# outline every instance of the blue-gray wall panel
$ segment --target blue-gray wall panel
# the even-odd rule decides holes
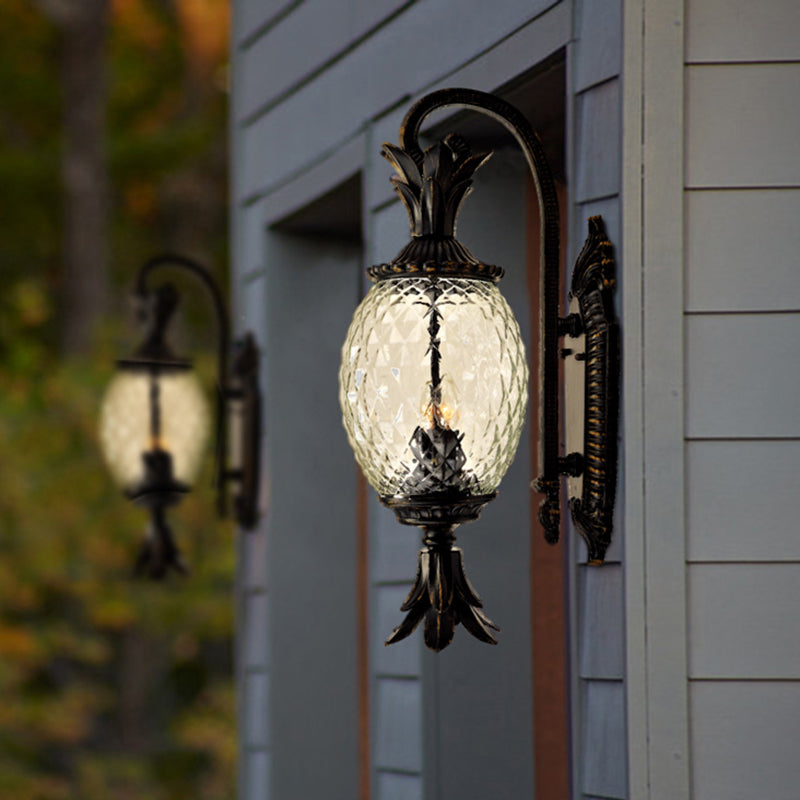
[[[374,591],[373,614],[373,640],[371,666],[374,673],[378,675],[409,676],[419,676],[421,668],[421,643],[419,637],[411,637],[391,646],[385,646],[384,642],[403,619],[405,615],[400,608],[407,596],[412,585],[410,581],[404,585],[376,586]],[[415,554],[410,564],[416,561]]]
[[[247,699],[248,711],[246,715],[241,744],[246,747],[268,748],[270,744],[269,717],[269,702],[270,682],[268,672],[251,672],[245,674],[242,689]]]
[[[800,105],[786,100],[796,97],[800,74],[800,62],[788,63],[689,65],[685,70],[686,100],[686,139],[685,180],[686,188],[715,187],[771,187],[800,185],[800,163],[796,133],[800,125]]]
[[[689,561],[800,561],[800,538],[797,534],[797,477],[800,473],[800,440],[755,441],[751,440],[691,441],[687,443],[686,477],[687,487],[687,553]]]
[[[624,675],[624,662],[625,658],[623,621],[624,615],[622,566],[617,564],[606,564],[600,567],[582,565],[578,570],[579,578],[580,622],[579,659],[581,677],[590,678],[621,679]]]
[[[627,743],[625,725],[625,694],[622,679],[625,673],[625,626],[623,557],[624,547],[625,469],[619,462],[612,542],[602,567],[587,566],[585,544],[570,524],[574,558],[572,596],[577,606],[572,613],[574,656],[573,695],[573,767],[575,782],[585,800],[595,797],[627,798]],[[601,214],[617,260],[617,287],[625,285],[620,200],[622,174],[621,81],[618,77],[622,64],[622,6],[621,0],[586,0],[575,4],[575,38],[568,51],[569,76],[568,125],[569,160],[568,165],[570,211],[567,278],[588,234],[587,217]],[[615,304],[624,340],[623,298],[618,291]],[[620,410],[620,435],[625,436],[625,414]]]
[[[593,85],[614,77],[620,73],[622,53],[621,49],[622,37],[622,0],[590,0],[578,4],[579,8],[575,25],[578,42],[575,58],[575,69],[573,91],[580,92]]]
[[[422,800],[422,782],[420,776],[386,773],[378,773],[375,790],[375,800]]]
[[[253,751],[248,753],[243,774],[245,786],[240,787],[240,794],[249,798],[270,798],[269,790],[271,774],[272,758],[270,753],[263,751]]]
[[[689,567],[688,593],[691,610],[688,627],[689,649],[689,674],[693,678],[738,679],[800,679],[800,616],[793,612],[800,596],[800,563],[731,564],[693,564]]]
[[[378,768],[385,767],[412,772],[418,772],[422,770],[421,723],[421,697],[417,680],[403,680],[387,678],[377,679],[375,695],[374,712],[376,716],[377,732],[375,742],[374,762]]]
[[[234,44],[251,40],[258,36],[259,31],[271,25],[278,19],[302,4],[303,0],[238,0],[233,4],[234,14],[234,30],[233,34]]]
[[[267,632],[267,623],[268,597],[265,592],[247,593],[243,599],[243,614],[244,618],[241,625],[241,630],[244,641],[243,654],[243,666],[249,669],[266,667],[269,663],[269,640]]]
[[[267,303],[267,427],[270,439],[269,469],[271,485],[269,532],[270,635],[272,650],[270,670],[273,743],[272,782],[273,797],[356,797],[358,782],[358,691],[357,682],[355,465],[341,425],[337,378],[340,350],[356,299],[360,280],[360,250],[356,247],[271,232],[268,242]]]
[[[356,134],[369,119],[409,94],[414,94],[442,76],[443,65],[459,66],[551,5],[553,0],[508,0],[503,14],[482,15],[482,0],[470,0],[461,4],[458,14],[447,4],[417,4],[399,16],[393,25],[382,29],[268,114],[260,118],[242,132],[241,157],[247,167],[240,170],[235,181],[235,199],[240,200],[259,193],[285,179]],[[474,25],[475,15],[480,15],[483,24],[477,30]],[[409,57],[409,42],[413,42],[413,57]]]
[[[800,60],[800,37],[796,34],[800,28],[800,5],[792,0],[761,0],[757,3],[747,0],[691,0],[686,6],[686,59],[687,63],[708,62],[747,62]]]
[[[797,267],[797,255],[800,250],[800,189],[780,189],[693,190],[685,194],[686,234],[686,311],[764,311],[797,310],[800,306],[800,271]]]
[[[584,761],[582,775],[582,791],[586,794],[622,800],[627,797],[627,764],[625,738],[621,734],[625,729],[625,699],[624,684],[620,681],[585,681],[583,688],[583,706],[586,717],[583,735],[582,757]]]
[[[617,194],[620,189],[621,171],[620,102],[619,79],[613,79],[593,87],[575,98],[575,144],[576,148],[574,182],[571,186],[571,197],[573,202],[583,203],[600,198]]]
[[[686,375],[688,398],[686,413],[686,435],[691,438],[800,438],[800,419],[797,413],[797,397],[800,390],[800,377],[795,367],[797,356],[796,343],[800,334],[800,314],[731,314],[689,315],[686,321],[687,362]]]
[[[692,800],[749,800],[760,797],[776,800],[796,800],[800,783],[800,760],[797,756],[797,743],[800,739],[800,682],[727,681],[723,682],[692,682],[689,695],[692,720]]]
[[[403,7],[409,5],[409,0],[337,0],[336,4],[327,0],[305,0],[294,12],[288,15],[250,46],[241,56],[243,79],[239,98],[237,122],[249,116],[293,90],[297,91],[298,85],[330,66],[333,59],[340,57],[361,38],[369,35],[372,30]]]

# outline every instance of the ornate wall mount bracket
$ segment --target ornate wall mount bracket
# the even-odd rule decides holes
[[[564,333],[564,349],[567,432],[567,460],[572,459],[582,467],[568,473],[569,505],[574,525],[587,544],[589,564],[601,564],[611,540],[617,469],[617,438],[619,395],[619,328],[613,308],[613,291],[615,284],[615,265],[612,246],[607,237],[602,217],[596,216],[588,219],[588,236],[574,267],[570,290],[570,318],[581,321]]]

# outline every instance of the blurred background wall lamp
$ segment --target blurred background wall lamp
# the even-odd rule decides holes
[[[201,462],[209,427],[209,415],[201,387],[193,372],[191,361],[176,355],[166,338],[166,330],[180,298],[174,285],[169,282],[150,290],[147,277],[162,267],[186,270],[205,284],[213,303],[218,327],[215,484],[220,515],[226,514],[228,483],[235,484],[234,511],[238,523],[246,529],[254,526],[257,519],[257,489],[259,477],[260,407],[258,383],[258,348],[250,332],[230,347],[228,315],[220,292],[210,273],[197,263],[182,256],[166,255],[145,262],[138,274],[134,292],[137,315],[144,326],[144,340],[131,356],[117,361],[118,371],[105,393],[100,416],[100,440],[106,463],[127,497],[150,511],[150,525],[136,564],[136,572],[159,579],[171,569],[187,572],[166,519],[166,508],[179,502],[188,491]]]
[[[545,495],[538,514],[547,542],[558,542],[560,526],[560,476],[567,475],[572,522],[587,543],[590,563],[602,563],[611,536],[616,470],[619,345],[611,292],[614,282],[613,254],[600,217],[589,218],[589,235],[572,273],[569,316],[560,317],[559,260],[559,213],[554,183],[538,136],[521,112],[496,96],[468,89],[447,89],[426,95],[409,110],[399,130],[400,147],[384,143],[382,152],[397,172],[391,179],[409,215],[412,239],[391,262],[367,269],[373,286],[357,309],[345,340],[340,375],[340,398],[344,425],[359,465],[383,504],[394,510],[401,523],[422,527],[424,549],[419,552],[416,580],[401,610],[408,614],[386,642],[402,641],[425,619],[425,643],[436,652],[449,645],[459,621],[477,639],[496,645],[496,627],[482,611],[482,602],[465,577],[461,549],[453,546],[455,527],[478,518],[514,458],[526,412],[529,380],[526,358],[517,320],[496,286],[504,269],[478,261],[455,237],[456,216],[471,187],[473,174],[491,154],[473,154],[464,139],[453,133],[423,152],[417,139],[422,121],[436,109],[459,105],[501,121],[522,148],[535,183],[541,212],[541,300],[539,334],[539,476],[532,488]],[[567,454],[560,455],[559,358],[565,360]]]

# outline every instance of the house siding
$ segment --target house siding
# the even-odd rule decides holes
[[[625,533],[625,478],[623,458],[620,468],[612,545],[601,568],[586,565],[586,548],[574,530],[569,530],[574,565],[572,579],[572,641],[577,661],[573,676],[573,784],[575,797],[627,798],[627,762],[625,706],[624,586],[622,568]],[[568,115],[569,158],[568,265],[573,263],[587,235],[587,217],[602,214],[609,238],[615,245],[618,274],[624,270],[620,225],[621,165],[621,82],[622,0],[588,0],[574,4],[574,36],[568,51],[569,88]],[[626,323],[621,305],[616,309],[624,332]],[[625,437],[625,419],[623,414],[621,430]]]
[[[800,770],[790,742],[796,742],[800,660],[796,606],[800,581],[800,552],[788,483],[796,475],[800,430],[797,418],[796,348],[789,343],[800,333],[800,286],[797,267],[797,224],[789,221],[800,205],[800,147],[794,134],[800,121],[797,86],[800,79],[800,9],[795,2],[772,0],[753,6],[740,2],[724,5],[714,0],[691,0],[686,7],[685,111],[686,330],[687,623],[692,795],[695,800],[728,800],[759,795],[782,800],[797,796]]]
[[[627,480],[625,565],[630,797],[690,797],[694,800],[796,796],[800,773],[786,743],[796,740],[798,661],[795,615],[786,612],[796,603],[800,555],[790,501],[798,467],[797,378],[790,342],[798,334],[797,229],[792,220],[798,201],[800,149],[796,143],[798,66],[798,4],[782,0],[758,4],[696,0],[675,3],[642,1],[625,5],[623,128],[623,226],[630,270],[624,276],[626,305],[642,314],[639,332],[629,311],[626,331],[624,424],[638,427],[642,438],[625,438]]]
[[[800,5],[789,0],[574,0],[501,0],[489,15],[483,2],[372,0],[241,0],[235,7],[232,121],[232,241],[236,330],[254,329],[263,345],[267,425],[262,520],[239,544],[237,671],[241,741],[240,795],[247,800],[282,800],[289,795],[358,797],[358,695],[354,528],[356,478],[342,434],[329,449],[338,420],[334,371],[317,376],[321,360],[336,362],[339,337],[362,289],[361,267],[391,257],[405,240],[406,220],[392,193],[379,144],[393,140],[411,102],[431,90],[460,84],[492,92],[566,46],[566,99],[568,264],[581,248],[589,215],[602,214],[618,260],[618,310],[623,336],[621,458],[613,545],[603,568],[589,568],[582,543],[569,530],[572,681],[573,796],[616,800],[794,798],[800,777],[790,744],[797,740],[798,624],[793,609],[800,556],[792,510],[800,458],[795,343],[800,333],[800,271],[796,270],[800,204],[800,102]],[[413,576],[418,540],[372,498],[368,499],[370,779],[372,800],[495,796],[532,797],[529,652],[512,644],[529,628],[526,576],[508,567],[527,555],[527,474],[511,474],[483,521],[463,531],[467,569],[504,631],[500,648],[482,648],[462,636],[440,657],[424,652],[418,637],[389,649],[382,646]],[[299,247],[273,226],[356,173],[361,177],[363,247]],[[315,484],[338,510],[318,517],[294,487],[311,478],[286,470],[279,454],[291,448],[290,425],[303,406],[279,394],[319,339],[326,340],[300,373],[303,390],[328,399],[315,408],[325,452]],[[522,174],[503,156],[499,176],[485,179],[465,209],[464,232],[472,213],[491,213],[492,197],[522,197]],[[509,232],[509,297],[526,294],[511,272],[524,262],[523,241]],[[317,557],[326,563],[321,585],[312,571],[297,584],[286,568]],[[311,699],[330,713],[310,732],[294,719]],[[468,245],[498,262],[504,257],[477,225]],[[340,296],[318,289],[334,272],[345,283]],[[300,588],[312,606],[293,607],[288,598]],[[300,628],[313,644],[296,649],[293,634]],[[515,223],[498,200],[498,225]],[[302,296],[307,309],[286,305],[291,296]],[[512,530],[500,548],[493,530]],[[311,752],[306,773],[293,767]],[[322,653],[326,674],[313,668]]]

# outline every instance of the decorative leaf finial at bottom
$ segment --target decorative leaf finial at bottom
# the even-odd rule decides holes
[[[134,571],[137,576],[145,576],[154,580],[162,580],[170,570],[183,574],[188,574],[188,569],[176,544],[170,527],[167,522],[163,506],[152,506],[151,511],[151,521],[137,558]]]
[[[461,548],[451,547],[452,527],[445,532],[439,531],[432,532],[426,527],[428,549],[419,551],[417,572],[414,585],[400,610],[408,613],[403,621],[386,641],[386,645],[393,644],[409,636],[424,618],[424,638],[427,646],[438,653],[448,646],[453,639],[455,626],[461,622],[469,633],[481,641],[491,644],[497,644],[497,640],[489,629],[500,630],[482,611],[483,603],[467,579],[464,571]]]

